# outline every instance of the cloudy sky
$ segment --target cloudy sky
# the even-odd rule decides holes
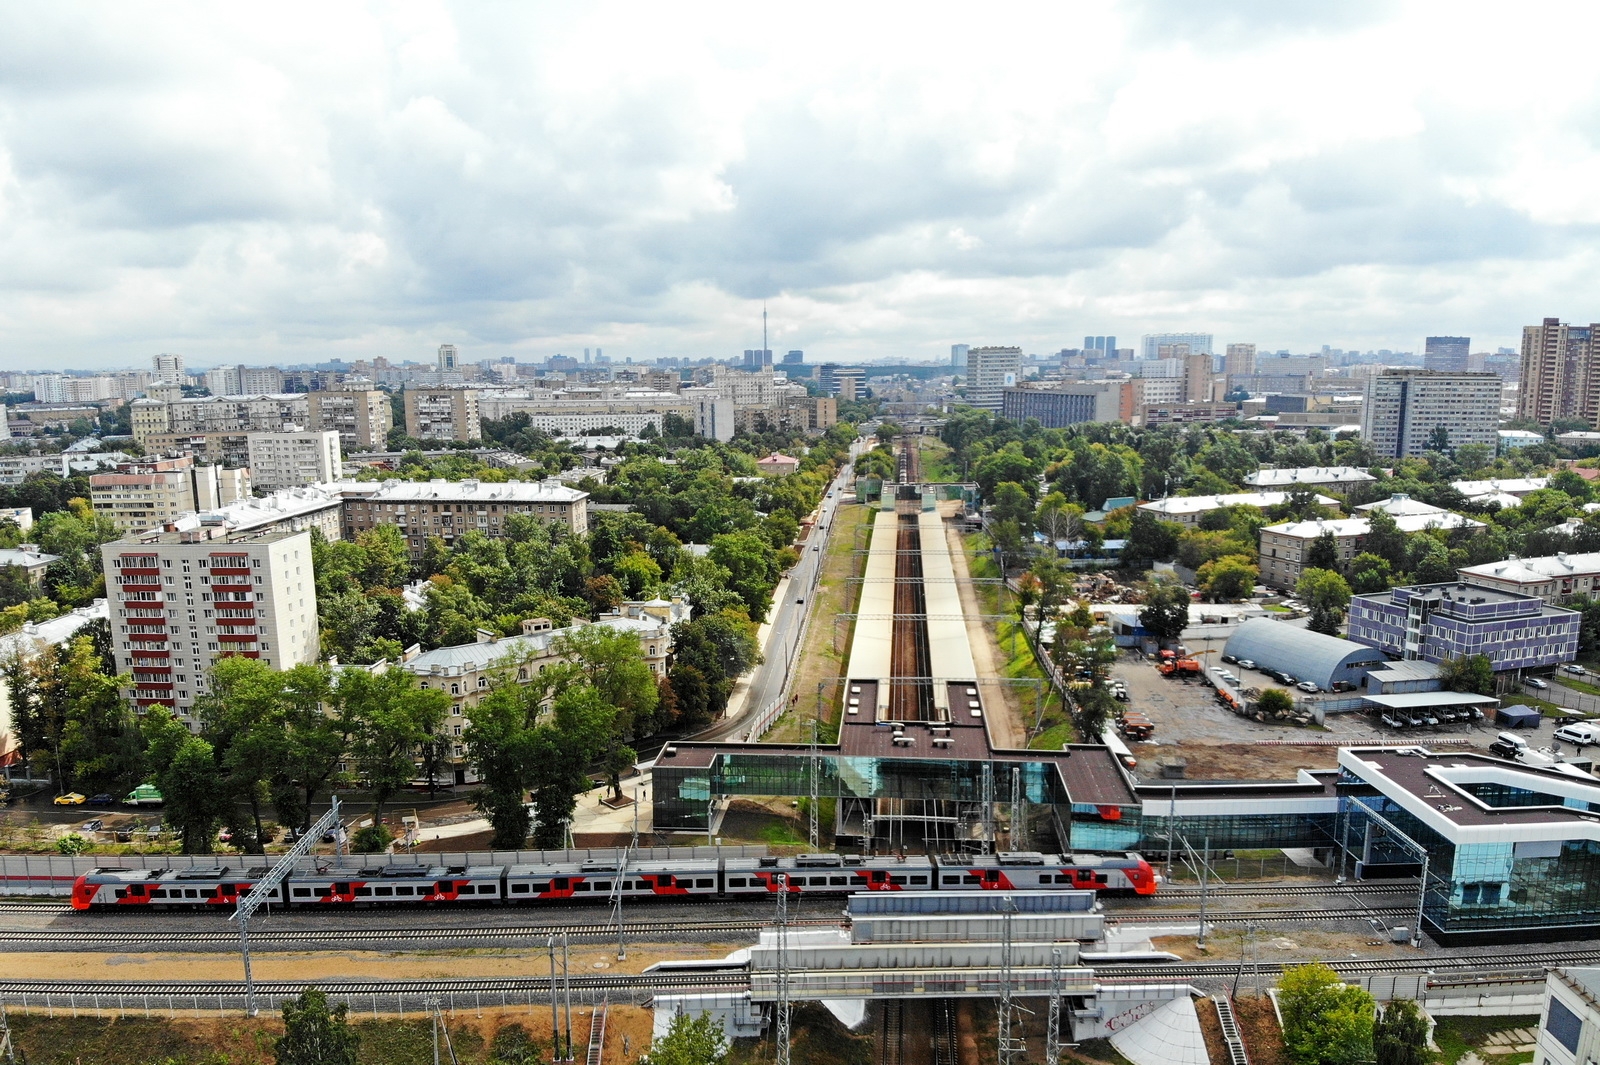
[[[951,342],[1016,343],[1039,353],[1079,344],[1084,334],[1200,330],[1270,348],[1416,348],[1425,333],[1471,334],[1474,350],[1517,344],[1521,326],[1544,316],[1600,320],[1600,67],[1584,57],[1600,26],[1600,5],[1152,0],[1148,3],[699,5],[693,4],[31,4],[13,0],[0,23],[0,368],[145,366],[155,351],[182,351],[192,364],[429,357],[438,342],[455,341],[469,360],[505,355],[531,360],[597,345],[614,357],[725,356],[759,344],[761,301],[770,306],[773,349],[805,348],[809,359],[946,358]]]

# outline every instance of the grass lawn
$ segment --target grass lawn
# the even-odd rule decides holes
[[[1489,1036],[1497,1032],[1528,1028],[1537,1028],[1540,1018],[1536,1015],[1522,1016],[1495,1016],[1481,1017],[1451,1016],[1438,1018],[1433,1038],[1440,1049],[1439,1060],[1447,1065],[1455,1065],[1468,1051],[1482,1047]],[[1533,1060],[1531,1054],[1495,1056],[1491,1059],[1498,1065],[1512,1065]]]
[[[1569,674],[1559,674],[1555,679],[1556,683],[1564,687],[1593,695],[1600,696],[1600,686],[1583,680],[1578,679]]]
[[[922,476],[926,481],[937,482],[956,482],[959,478],[959,472],[952,461],[950,448],[932,437],[923,436],[918,438],[921,455]]]

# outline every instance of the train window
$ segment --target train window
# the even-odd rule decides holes
[[[556,890],[566,890],[568,886],[568,879],[564,877],[559,878],[554,878],[551,882],[550,887]]]
[[[657,887],[671,887],[674,883],[674,876],[671,874],[657,874],[655,882]]]
[[[310,888],[295,887],[291,890],[294,897],[299,898],[310,897],[312,893]]]
[[[848,878],[844,876],[833,876],[829,878],[829,886],[844,886],[848,884]]]
[[[697,879],[695,882],[696,887],[706,888],[714,886],[713,880],[709,878]]]
[[[1104,884],[1108,883],[1108,878],[1106,874],[1096,874],[1094,878],[1096,883],[1104,885]]]
[[[1045,873],[1040,875],[1040,884],[1052,884],[1057,880],[1053,874]]]
[[[551,884],[547,882],[545,883],[536,883],[532,885],[533,891],[537,893],[543,893],[551,890]]]
[[[729,878],[727,881],[727,886],[731,888],[738,887],[744,887],[748,884],[746,878]]]
[[[371,897],[375,889],[369,887],[358,887],[351,893],[356,897]],[[384,889],[378,889],[381,894]]]
[[[127,893],[126,889],[115,889],[114,894],[115,897],[120,899],[126,897]]]
[[[332,884],[332,893],[341,895],[350,893],[350,886],[348,882],[340,882]]]
[[[924,885],[928,884],[928,878],[925,876],[914,876],[909,880],[913,884]]]
[[[599,881],[594,884],[594,890],[597,892],[611,890],[611,882],[607,881]]]
[[[958,875],[945,875],[942,879],[943,884],[960,884],[962,878]]]
[[[375,889],[376,895],[382,897],[393,896],[396,890],[391,886],[380,886]],[[362,888],[358,893],[367,891],[372,889]]]
[[[512,893],[524,894],[529,892],[529,885],[524,883],[518,883],[510,885]]]
[[[477,892],[480,894],[485,894],[492,895],[496,894],[498,885],[490,883],[487,883],[478,885]]]
[[[893,875],[889,878],[892,885],[904,885],[908,882],[906,876],[902,875]]]
[[[452,891],[453,887],[452,883],[448,881],[439,882],[434,885],[434,891],[439,894],[447,894]],[[473,889],[468,886],[465,890],[470,891]]]
[[[410,896],[414,894],[414,889],[410,886],[397,886],[394,893],[398,896]]]
[[[165,892],[160,889],[153,889],[150,893],[150,897],[153,899],[165,897]]]
[[[962,884],[978,884],[980,880],[979,876],[972,874],[967,874],[962,877]]]
[[[184,894],[186,898],[195,899],[199,898],[199,891],[196,889],[185,889]]]
[[[582,882],[574,886],[574,892],[587,892],[592,890],[592,885],[587,882]]]

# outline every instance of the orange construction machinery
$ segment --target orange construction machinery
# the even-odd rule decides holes
[[[1198,659],[1191,657],[1184,657],[1173,659],[1167,659],[1160,662],[1157,667],[1161,675],[1170,676],[1187,674],[1198,675],[1203,673],[1203,665]]]

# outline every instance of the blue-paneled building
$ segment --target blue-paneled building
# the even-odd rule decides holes
[[[1352,597],[1348,620],[1349,639],[1376,648],[1398,659],[1416,659],[1436,663],[1448,658],[1480,654],[1488,657],[1495,671],[1542,667],[1570,661],[1576,656],[1580,621],[1577,612],[1547,605],[1539,598],[1460,582],[1402,587]]]

